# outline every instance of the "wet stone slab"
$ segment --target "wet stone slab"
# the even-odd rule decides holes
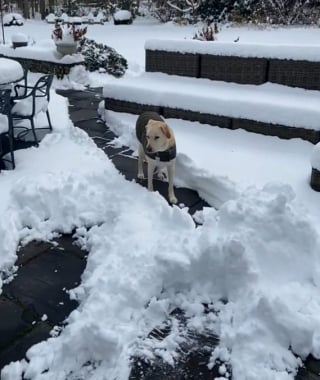
[[[162,380],[166,379],[173,380],[211,380],[222,376],[219,370],[221,363],[217,363],[212,369],[208,367],[209,360],[212,352],[219,342],[218,336],[210,332],[202,334],[189,329],[186,324],[187,320],[182,310],[176,308],[170,315],[167,321],[163,323],[162,327],[156,328],[150,332],[148,338],[159,343],[169,336],[171,332],[171,326],[175,324],[175,329],[180,331],[179,347],[176,351],[176,357],[173,365],[166,362],[154,352],[155,358],[149,361],[143,358],[135,357],[132,362],[132,369],[128,380]],[[231,369],[228,373],[231,378]]]
[[[76,287],[80,281],[79,275],[83,272],[86,264],[85,260],[79,258],[57,247],[52,247],[38,256],[19,269],[19,275],[3,289],[7,297],[11,299],[17,299],[24,305],[35,310],[39,317],[45,314],[52,323],[58,323],[64,320],[77,305],[76,301],[71,301],[67,292],[68,290]]]
[[[67,291],[77,286],[81,280],[81,276],[86,265],[86,252],[80,249],[75,243],[71,235],[64,235],[54,240],[54,244],[47,242],[34,241],[23,247],[19,247],[17,263],[18,270],[13,280],[7,284],[3,286],[0,298],[0,370],[10,362],[24,358],[26,351],[33,345],[49,337],[53,326],[62,326],[66,318],[78,305],[76,301],[70,299]]]
[[[175,193],[178,200],[178,204],[182,207],[187,207],[190,214],[194,214],[195,211],[204,209],[202,207],[210,207],[207,203],[199,197],[196,191],[190,189],[184,188],[175,188]],[[135,180],[142,186],[147,188],[147,180],[137,180],[137,159],[131,156],[127,156],[123,154],[119,155],[115,155],[112,159],[113,163],[117,167],[119,171],[125,175],[126,179],[130,181]],[[168,185],[167,181],[163,181],[155,178],[153,183],[155,191],[158,191],[168,202]],[[147,170],[145,165],[145,174]]]

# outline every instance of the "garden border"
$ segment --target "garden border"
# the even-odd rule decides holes
[[[303,60],[285,59],[278,59],[263,57],[242,57],[234,55],[222,55],[210,53],[186,53],[175,51],[156,50],[146,49],[145,52],[146,72],[160,72],[173,75],[188,76],[199,78],[205,78],[218,81],[233,82],[241,84],[251,84],[258,85],[267,82],[271,82],[293,87],[298,87],[311,90],[320,90],[320,62]]]
[[[104,99],[105,103],[105,109],[116,112],[122,112],[126,113],[139,114],[145,111],[153,111],[158,113],[165,118],[175,118],[190,121],[194,121],[205,124],[233,130],[240,129],[269,136],[276,136],[283,139],[301,138],[314,144],[320,141],[320,131],[298,127],[293,127],[277,124],[268,123],[246,119],[223,116],[192,111],[176,108],[157,106],[159,105],[150,105],[116,99],[108,97]]]

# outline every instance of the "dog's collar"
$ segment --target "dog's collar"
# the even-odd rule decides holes
[[[172,147],[167,150],[158,152],[150,152],[146,151],[145,153],[149,158],[163,162],[167,162],[172,160],[172,159],[176,158],[176,146]]]

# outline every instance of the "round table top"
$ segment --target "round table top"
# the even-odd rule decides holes
[[[18,61],[12,59],[6,58],[0,58],[0,85],[8,84],[19,80],[22,79],[24,74],[23,69],[21,65]]]

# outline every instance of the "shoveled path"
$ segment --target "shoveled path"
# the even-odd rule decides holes
[[[0,297],[0,371],[7,363],[24,358],[27,350],[33,345],[59,332],[70,312],[77,307],[77,303],[69,299],[68,290],[74,288],[81,280],[81,276],[86,264],[86,252],[82,251],[74,242],[71,235],[63,235],[52,243],[35,241],[19,249],[17,265],[19,268],[14,279],[3,286],[3,291]],[[211,350],[217,343],[217,337],[210,335],[198,335],[188,332],[188,339],[181,348],[181,357],[175,368],[165,365],[159,358],[152,366],[136,358],[134,360],[130,380],[211,380],[220,376],[216,367],[210,370],[206,366]],[[135,179],[137,160],[131,157],[131,151],[126,148],[113,148],[111,142],[114,136],[99,119],[97,113],[98,105],[102,98],[100,88],[86,91],[60,91],[61,95],[68,97],[70,105],[69,109],[72,120],[76,126],[86,131],[111,159],[119,171],[123,173],[128,180]],[[191,214],[207,205],[204,201],[199,198],[197,193],[188,189],[175,189],[178,200],[186,206]],[[305,368],[302,368],[296,378],[300,380],[320,380],[320,365],[318,360],[308,358]],[[175,310],[166,323],[166,328],[156,329],[149,334],[154,338],[161,340],[170,332],[170,325],[175,318],[183,328],[185,320],[182,310]],[[167,184],[160,181],[155,181],[155,187],[165,198],[167,193]]]

